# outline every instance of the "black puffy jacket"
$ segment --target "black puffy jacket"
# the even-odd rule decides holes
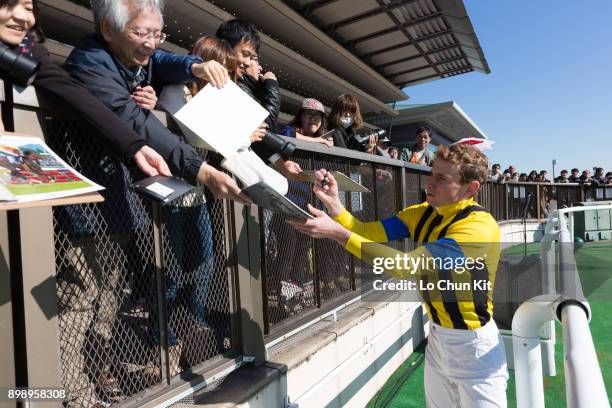
[[[280,88],[277,80],[267,79],[263,81],[256,80],[245,74],[236,81],[239,87],[250,96],[261,104],[270,114],[265,121],[268,125],[268,130],[265,137],[270,137],[271,132],[275,132],[276,128],[276,124],[280,110],[281,102]],[[256,142],[251,145],[252,149],[258,156],[264,160],[269,160],[279,152],[275,151],[261,142]],[[288,155],[283,158],[288,159]]]
[[[281,103],[280,87],[276,80],[268,79],[262,81],[254,80],[251,76],[244,74],[238,81],[238,86],[250,96],[261,104],[269,113],[269,115],[265,121],[272,130],[276,129],[276,123],[279,115]]]

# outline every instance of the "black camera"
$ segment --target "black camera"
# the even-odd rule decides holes
[[[24,54],[19,53],[9,47],[5,44],[0,42],[0,70],[5,72],[9,76],[8,79],[21,86],[28,86],[32,83],[39,68],[40,62]]]
[[[371,136],[377,136],[379,139],[387,133],[384,129],[360,129],[354,134],[353,138],[356,143],[363,146],[368,144]]]
[[[280,155],[284,160],[289,160],[296,147],[296,145],[283,139],[282,137],[274,133],[267,131],[265,137],[261,141],[253,145],[253,149],[257,152],[256,144],[260,144],[266,148],[267,150]]]

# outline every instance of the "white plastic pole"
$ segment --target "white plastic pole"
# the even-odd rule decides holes
[[[561,313],[562,318],[564,349],[566,395],[568,408],[595,407],[605,408],[610,406],[596,353],[588,323],[587,315],[582,307],[576,304],[563,305]]]
[[[544,408],[544,397],[543,376],[540,339],[540,329],[544,323],[554,319],[554,314],[556,299],[552,299],[550,295],[543,295],[529,300],[520,305],[515,314],[512,321],[512,331],[517,403],[517,408]]]

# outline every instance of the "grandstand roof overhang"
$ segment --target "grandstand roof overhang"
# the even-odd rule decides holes
[[[214,35],[219,24],[237,16],[253,21],[262,33],[261,57],[264,67],[275,72],[283,89],[299,97],[316,97],[329,107],[340,93],[351,93],[356,96],[364,113],[380,114],[393,116],[397,114],[386,102],[402,100],[408,97],[399,89],[404,86],[460,74],[474,70],[490,71],[461,0],[264,0],[252,1],[218,0],[211,2],[204,0],[175,0],[167,2],[164,29],[170,36],[162,48],[184,54],[201,35]],[[49,38],[72,45],[76,45],[85,34],[93,31],[92,18],[88,0],[41,0],[41,20]]]
[[[320,65],[353,83],[383,101],[388,102],[406,99],[399,91],[402,87],[476,71],[490,73],[489,67],[463,3],[459,0],[267,0],[241,2],[231,0],[218,0],[214,2],[239,16],[253,21],[275,39],[295,49]]]
[[[457,103],[452,101],[434,104],[416,105],[395,106],[399,113],[393,120],[394,127],[406,124],[426,124],[453,142],[466,137],[487,138],[485,134],[471,119],[461,108]]]
[[[350,83],[268,36],[262,33],[260,55],[265,67],[274,71],[283,87],[302,96],[315,96],[327,105],[331,105],[338,95],[344,93],[351,93],[356,96],[363,111],[393,115],[397,113],[382,101],[361,88]],[[161,48],[180,53],[186,53],[197,39],[204,35],[214,35],[219,24],[236,17],[206,0],[175,0],[167,2],[164,31],[170,35]],[[93,32],[93,18],[90,10],[84,7],[88,2],[83,0],[40,0],[40,10],[45,30],[51,38],[73,45],[77,45],[85,34]],[[71,30],[65,30],[68,25]]]

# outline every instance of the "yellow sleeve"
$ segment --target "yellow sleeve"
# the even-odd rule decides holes
[[[350,212],[344,209],[338,216],[332,218],[337,222],[352,232],[368,240],[376,242],[387,242],[387,236],[383,224],[379,221],[363,223],[353,216]]]
[[[408,207],[391,217],[380,221],[368,222],[364,223],[355,218],[352,214],[345,209],[337,216],[332,218],[337,222],[352,232],[355,233],[368,240],[376,242],[385,242],[402,239],[409,238],[411,233],[427,206],[426,204],[421,204]]]
[[[345,245],[346,250],[358,258],[369,264],[373,264],[376,258],[390,258],[395,259],[399,256],[400,258],[409,257],[416,257],[429,256],[425,247],[421,247],[409,252],[403,252],[396,249],[367,239],[353,232]],[[425,271],[412,271],[408,269],[386,269],[393,276],[400,279],[414,278]]]

